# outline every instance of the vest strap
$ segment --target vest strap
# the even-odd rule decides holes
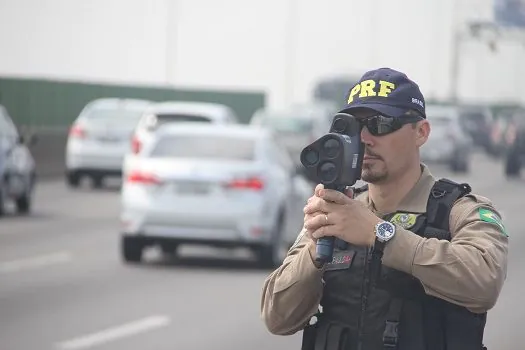
[[[471,187],[465,183],[460,184],[444,178],[436,181],[430,192],[427,203],[426,214],[427,222],[424,236],[427,238],[435,238],[439,239],[450,240],[451,238],[449,230],[449,220],[450,212],[456,200],[461,197],[471,192]]]
[[[451,236],[449,226],[449,219],[451,210],[456,200],[461,197],[471,192],[471,186],[465,183],[457,183],[444,178],[435,182],[430,192],[427,203],[426,214],[426,224],[423,237],[428,238],[436,238],[442,240],[451,240]],[[384,350],[393,350],[397,349],[398,339],[398,328],[404,300],[400,298],[393,298],[390,303],[387,319],[383,336]],[[425,306],[430,309],[425,318],[425,329],[432,328],[432,332],[441,333],[446,325],[443,322],[441,318],[435,319],[435,316],[440,314],[440,308],[433,304]],[[435,345],[439,348],[439,345]]]
[[[397,349],[398,340],[399,332],[398,332],[400,317],[403,305],[403,299],[397,298],[393,298],[390,302],[385,328],[383,335],[384,350],[393,350]]]

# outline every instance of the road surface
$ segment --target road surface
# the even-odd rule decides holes
[[[0,350],[74,350],[87,349],[114,350],[165,349],[220,350],[243,349],[259,350],[300,349],[300,335],[281,337],[268,334],[259,316],[259,300],[262,283],[269,271],[257,268],[247,253],[240,251],[230,258],[232,252],[190,248],[182,251],[182,258],[175,260],[163,259],[154,251],[150,252],[146,265],[129,266],[122,263],[118,254],[119,210],[118,187],[100,190],[82,189],[68,190],[61,180],[39,183],[33,214],[29,217],[11,215],[0,220]],[[475,191],[492,199],[502,213],[511,238],[510,262],[507,281],[498,303],[490,313],[486,334],[486,342],[490,349],[505,350],[523,349],[525,338],[519,319],[525,319],[525,304],[521,293],[525,288],[525,273],[522,250],[525,246],[523,235],[525,180],[507,181],[502,174],[502,164],[478,154],[470,174],[460,177],[452,175],[440,166],[431,168],[436,176],[445,176],[470,182]]]

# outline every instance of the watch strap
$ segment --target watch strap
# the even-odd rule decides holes
[[[372,283],[375,286],[381,275],[382,259],[384,251],[385,242],[380,241],[376,236],[374,245],[371,250],[370,255],[370,271]]]

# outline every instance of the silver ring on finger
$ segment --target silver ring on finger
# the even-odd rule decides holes
[[[328,217],[326,213],[325,216],[325,224],[328,225]]]

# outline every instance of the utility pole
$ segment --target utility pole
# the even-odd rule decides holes
[[[179,22],[178,24],[179,10],[180,8],[178,0],[165,0],[166,7],[165,48],[165,83],[168,85],[173,85],[177,80],[177,66],[176,62],[178,37],[178,30]]]
[[[293,103],[294,95],[295,74],[296,60],[297,42],[296,33],[298,25],[298,0],[287,0],[287,16],[285,24],[285,64],[284,68],[285,104]]]

